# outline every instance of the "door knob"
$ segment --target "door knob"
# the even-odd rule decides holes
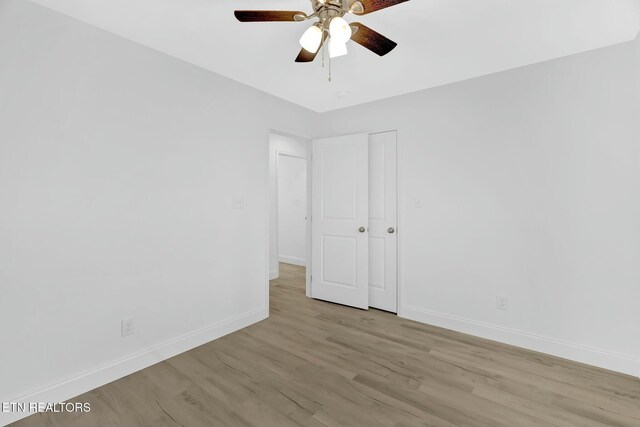
[[[391,228],[387,228],[389,229],[387,230],[389,234],[393,234],[395,231],[396,230],[392,227],[389,227]]]
[[[365,227],[361,227],[357,230],[361,233],[363,233],[367,230],[366,229]]]

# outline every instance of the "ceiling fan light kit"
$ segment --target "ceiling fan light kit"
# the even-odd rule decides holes
[[[330,37],[328,47],[330,60],[331,59],[342,56],[347,55],[348,53],[346,42],[342,42],[341,40]]]
[[[307,51],[312,54],[316,54],[322,42],[323,34],[323,30],[317,25],[313,25],[305,31],[303,35],[300,40],[300,45]]]
[[[346,43],[351,37],[352,32],[350,27],[347,21],[343,17],[337,16],[332,18],[329,25],[329,32],[331,39],[342,43]]]
[[[309,15],[300,11],[273,11],[245,10],[235,11],[236,18],[242,22],[300,22],[318,18],[316,22],[304,32],[300,40],[302,48],[295,61],[301,63],[313,62],[318,52],[328,38],[329,59],[347,55],[348,51],[346,44],[350,39],[380,56],[384,56],[393,50],[398,44],[358,22],[349,24],[343,17],[348,14],[360,16],[403,3],[410,0],[310,0],[314,12]]]

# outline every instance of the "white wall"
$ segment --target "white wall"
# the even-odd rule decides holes
[[[277,160],[277,173],[278,225],[278,255],[279,261],[302,266],[306,266],[306,256],[307,248],[306,244],[307,220],[307,159],[279,153]]]
[[[284,153],[295,156],[308,158],[309,154],[309,140],[302,138],[287,136],[277,133],[271,133],[269,137],[269,216],[270,220],[269,229],[270,240],[269,255],[270,278],[274,279],[279,276],[278,223],[278,204],[276,194],[278,158],[278,153]]]
[[[31,401],[62,400],[267,316],[266,175],[269,128],[306,136],[313,116],[311,112],[22,0],[0,0],[0,325],[0,401],[12,401],[26,395]],[[120,320],[127,316],[135,317],[135,336],[120,338]],[[232,196],[244,197],[244,209],[232,209]]]
[[[640,32],[635,40],[636,52],[635,56],[636,62],[635,68],[636,82],[636,119],[638,139],[640,140]],[[640,149],[638,154],[640,155]]]
[[[317,135],[322,136],[397,129],[399,157],[399,219],[401,292],[400,311],[402,316],[538,350],[640,376],[640,194],[637,80],[640,70],[635,61],[636,42],[609,48],[321,115]],[[509,298],[509,311],[495,309],[498,294]]]

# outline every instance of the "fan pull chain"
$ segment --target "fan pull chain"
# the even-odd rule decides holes
[[[325,68],[325,52],[328,48],[328,43],[324,43],[325,39],[324,38],[321,46],[322,54],[322,67]],[[331,59],[329,56],[328,63],[328,80],[330,83],[332,79],[331,70]]]
[[[328,61],[328,80],[330,83],[332,79],[331,70],[331,56],[329,56]],[[328,43],[324,43],[323,46],[323,67],[324,65],[324,58],[325,50],[328,50]]]

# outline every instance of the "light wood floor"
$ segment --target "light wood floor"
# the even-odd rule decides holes
[[[271,317],[267,320],[82,395],[74,401],[91,403],[91,413],[79,415],[35,415],[15,424],[19,426],[278,426],[510,426],[640,426],[640,380],[635,378],[401,319],[391,314],[374,310],[366,312],[308,299],[304,296],[304,269],[282,264],[281,278],[271,283]]]

